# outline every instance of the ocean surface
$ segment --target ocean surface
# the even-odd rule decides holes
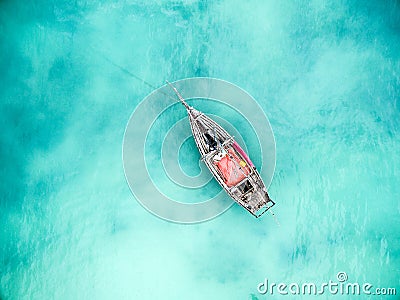
[[[2,0],[0,4],[0,153],[0,299],[306,299],[306,295],[261,294],[257,287],[267,278],[270,283],[321,283],[336,280],[338,272],[346,272],[349,282],[370,283],[375,288],[397,288],[397,296],[369,296],[373,299],[400,299],[400,2],[395,0],[347,1],[343,0],[251,1],[224,0],[210,1],[134,1],[124,0],[102,1],[22,1]],[[214,220],[192,225],[177,224],[160,219],[143,208],[131,193],[123,172],[122,147],[125,128],[132,113],[153,88],[128,74],[127,70],[158,88],[164,83],[190,77],[210,77],[223,79],[238,85],[254,97],[270,121],[276,141],[276,169],[268,192],[277,204],[274,209],[280,227],[269,214],[257,220],[236,204]],[[186,139],[174,160],[189,177],[200,173],[199,158],[192,140]],[[157,145],[169,127],[184,116],[184,110],[177,106],[160,115],[147,142]],[[190,201],[202,201],[219,192],[219,185],[211,183],[206,189],[197,191]],[[169,189],[155,174],[152,178],[162,191],[178,201],[185,201],[185,193]],[[261,163],[253,131],[244,142],[256,165]],[[327,291],[317,299],[367,299],[366,295],[333,295]],[[208,112],[218,116],[228,111],[207,106]],[[235,128],[245,137],[248,125],[237,123]],[[158,155],[159,148],[149,148],[148,156]],[[153,161],[147,163],[151,171]]]

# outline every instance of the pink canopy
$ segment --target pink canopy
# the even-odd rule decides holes
[[[250,172],[248,165],[242,160],[238,156],[232,148],[228,150],[228,154],[224,156],[221,160],[215,163],[218,168],[221,172],[224,178],[223,178],[225,183],[229,188],[236,185],[246,177]]]

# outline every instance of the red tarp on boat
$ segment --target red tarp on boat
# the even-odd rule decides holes
[[[233,149],[229,149],[227,154],[219,161],[215,162],[215,164],[221,172],[223,176],[224,181],[227,186],[230,187],[234,186],[244,179],[250,172],[248,165],[244,160],[240,159]]]

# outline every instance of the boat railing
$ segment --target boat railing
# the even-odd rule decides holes
[[[264,207],[263,205],[260,209],[258,209],[254,215],[257,218],[261,217],[262,215],[275,205],[275,202],[273,201],[269,198],[269,201],[265,203]]]

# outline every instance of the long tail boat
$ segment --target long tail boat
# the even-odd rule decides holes
[[[167,82],[173,90],[187,111],[192,132],[194,139],[202,159],[214,177],[231,198],[257,218],[270,209],[275,203],[270,198],[268,194],[267,189],[259,173],[247,154],[239,145],[229,133],[217,123],[201,112],[188,105],[185,100],[175,87],[171,83]]]

